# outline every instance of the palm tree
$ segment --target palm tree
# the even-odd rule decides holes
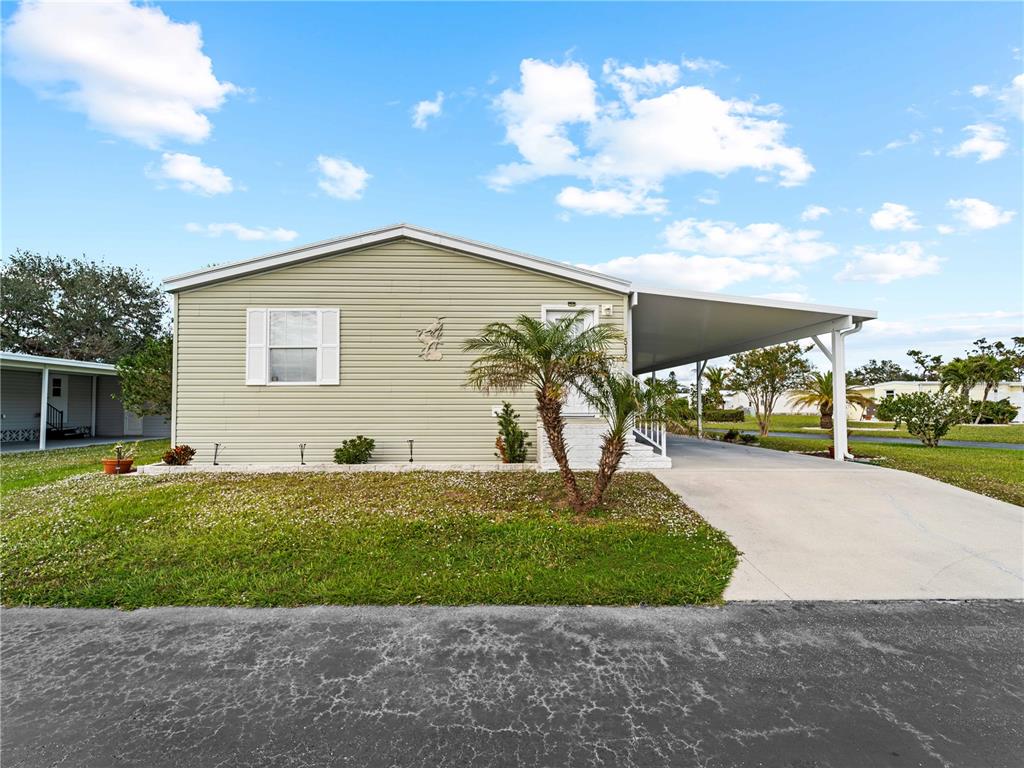
[[[588,505],[589,510],[600,507],[603,502],[604,495],[626,452],[629,437],[638,420],[657,421],[665,419],[668,405],[674,397],[670,387],[659,381],[646,385],[624,371],[607,371],[592,377],[584,391],[587,400],[608,423],[608,430],[602,437],[602,449],[592,493]]]
[[[980,373],[977,358],[955,358],[939,369],[940,391],[951,389],[958,390],[963,397],[968,397],[970,389],[980,381]]]
[[[980,423],[984,407],[991,389],[998,386],[999,382],[1011,379],[1016,375],[1017,369],[1016,361],[1009,357],[999,357],[987,354],[976,357],[976,368],[978,380],[984,384],[983,397],[978,407],[978,413],[974,422],[976,424]]]
[[[818,408],[820,415],[819,424],[821,428],[831,430],[833,426],[833,375],[831,371],[824,373],[814,371],[805,378],[803,388],[794,390],[793,404]],[[865,406],[869,405],[874,401],[855,390],[847,388],[846,399],[848,404]]]
[[[707,392],[703,394],[703,401],[712,409],[724,407],[724,399],[722,395],[723,388],[725,390],[728,374],[728,370],[721,367],[706,367],[702,375],[708,384]]]
[[[610,359],[609,346],[623,338],[618,330],[604,324],[584,329],[585,310],[548,322],[522,314],[511,323],[497,322],[486,325],[480,335],[465,341],[464,351],[478,353],[467,374],[468,384],[484,391],[516,391],[529,387],[534,390],[538,412],[553,456],[558,466],[573,509],[578,515],[587,511],[574,473],[570,468],[564,438],[563,403],[573,388],[582,389],[585,383],[607,370]]]

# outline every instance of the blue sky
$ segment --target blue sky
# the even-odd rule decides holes
[[[139,265],[154,278],[402,220],[535,254],[624,274],[637,282],[879,309],[880,318],[849,346],[849,361],[901,356],[911,346],[954,355],[976,338],[1022,334],[1022,122],[1024,5],[1016,4],[564,4],[116,3],[70,6],[4,3],[2,246],[5,254],[18,247]]]

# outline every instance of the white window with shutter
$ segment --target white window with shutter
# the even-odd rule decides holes
[[[339,326],[340,314],[338,308],[249,308],[247,312],[247,338],[246,381],[247,385],[330,385],[339,383]]]

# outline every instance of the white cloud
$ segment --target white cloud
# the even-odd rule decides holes
[[[802,221],[816,221],[827,215],[831,215],[831,211],[826,207],[819,205],[810,205],[805,208],[800,217]]]
[[[982,123],[966,126],[963,130],[971,135],[948,153],[953,156],[960,157],[976,155],[979,163],[993,160],[1003,155],[1009,145],[1006,139],[1006,133],[1004,127],[991,123]]]
[[[634,257],[622,257],[595,265],[584,265],[588,268],[634,280],[638,285],[651,285],[711,292],[720,291],[733,284],[757,278],[779,281],[790,281],[798,275],[789,265],[753,262],[731,257],[710,257],[702,255],[682,255],[675,253],[650,253]]]
[[[587,180],[598,189],[613,188],[658,192],[665,178],[696,171],[722,176],[744,168],[776,175],[782,187],[804,183],[814,170],[801,149],[784,144],[785,125],[777,120],[778,105],[760,105],[752,101],[726,100],[703,86],[674,86],[678,66],[661,64],[630,67],[606,61],[605,76],[622,100],[600,100],[597,85],[583,65],[572,61],[560,65],[526,58],[521,63],[521,82],[518,90],[505,90],[495,102],[506,130],[506,141],[517,149],[522,160],[498,166],[487,181],[493,188],[500,190],[548,176],[568,176]]]
[[[319,188],[332,197],[345,200],[356,200],[361,198],[368,182],[372,177],[365,169],[343,158],[324,155],[319,155],[315,161],[321,177],[318,181]]]
[[[717,60],[700,57],[692,59],[688,59],[684,57],[681,61],[682,67],[689,71],[706,71],[712,74],[727,67],[723,63]]]
[[[412,110],[412,123],[414,127],[424,131],[427,127],[429,119],[436,117],[442,114],[442,109],[445,96],[442,91],[438,91],[434,100],[422,100],[415,105]]]
[[[615,189],[602,189],[587,191],[573,185],[561,190],[556,199],[557,203],[563,207],[585,215],[604,214],[616,217],[635,214],[657,214],[666,212],[668,200],[662,198],[651,197],[642,191],[626,191]]]
[[[891,150],[915,144],[919,142],[923,135],[920,131],[913,131],[904,138],[895,139],[887,143],[884,147],[885,150]]]
[[[941,235],[947,235],[952,234],[956,231],[954,226],[947,225],[941,224],[936,227],[937,232]]]
[[[860,246],[854,249],[853,257],[836,276],[837,280],[850,281],[866,281],[885,284],[901,279],[938,273],[941,258],[933,255],[927,255],[919,242],[905,241],[895,245],[887,246],[880,250],[876,248]]]
[[[722,221],[698,220],[691,218],[671,223],[665,230],[664,237],[670,248],[719,256],[745,258],[762,262],[810,263],[836,254],[838,250],[834,244],[820,240],[822,232],[814,230],[790,230],[777,223],[755,223],[743,227],[731,222]]]
[[[916,214],[907,206],[889,202],[885,202],[880,209],[872,214],[869,221],[872,228],[876,230],[885,231],[897,230],[910,231],[920,228],[916,220]]]
[[[989,202],[975,198],[965,198],[948,200],[947,207],[954,211],[954,216],[961,221],[970,229],[981,230],[994,228],[1011,221],[1015,215],[1014,211],[1003,210]]]
[[[85,114],[94,127],[154,149],[167,139],[198,143],[210,136],[211,124],[205,113],[219,108],[228,94],[238,90],[233,84],[216,79],[210,58],[202,52],[201,28],[195,23],[175,23],[156,6],[138,6],[124,0],[90,3],[72,3],[49,0],[22,1],[4,28],[4,43],[10,58],[9,71],[16,79],[36,89],[43,96],[56,99],[69,108]]]
[[[182,190],[206,196],[231,193],[234,189],[234,182],[220,168],[205,165],[200,157],[183,153],[162,153],[160,168],[147,168],[147,175],[157,180],[174,182]]]
[[[298,233],[292,230],[281,228],[257,227],[247,227],[238,223],[211,223],[204,225],[189,223],[185,225],[186,231],[199,234],[204,234],[210,237],[219,237],[224,234],[231,234],[241,241],[268,241],[289,242],[298,237]]]
[[[704,205],[717,205],[720,201],[720,196],[718,191],[714,189],[706,189],[696,197],[697,202]]]
[[[1009,85],[1001,87],[995,87],[988,85],[975,85],[970,90],[971,94],[978,98],[989,97],[995,99],[998,105],[999,112],[1019,119],[1024,120],[1024,73],[1014,76]]]

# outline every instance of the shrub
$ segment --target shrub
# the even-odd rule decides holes
[[[739,440],[742,444],[747,445],[756,444],[758,441],[758,437],[755,435],[747,433],[743,433],[739,435]]]
[[[734,409],[712,409],[704,412],[703,416],[705,421],[712,422],[740,422],[744,421],[745,415],[745,410],[739,407]]]
[[[724,433],[721,439],[727,442],[734,442],[741,437],[741,433],[737,430],[731,428]]]
[[[880,421],[896,421],[895,404],[895,398],[891,396],[884,398],[877,403],[875,411],[876,418]],[[895,424],[893,429],[896,429]]]
[[[987,424],[1008,424],[1017,416],[1019,409],[1010,403],[1009,399],[1005,398],[997,401],[975,402],[971,404],[972,417],[977,418],[980,407],[981,417],[978,423]]]
[[[364,464],[369,462],[376,444],[372,438],[368,438],[358,434],[355,438],[344,440],[341,447],[335,449],[334,454],[335,463],[342,464]]]
[[[896,427],[905,422],[908,432],[920,439],[925,446],[935,447],[952,426],[961,422],[968,416],[970,411],[968,401],[961,394],[916,392],[909,394],[901,394],[894,398],[891,407]]]
[[[182,444],[174,447],[163,455],[163,462],[168,465],[176,465],[183,466],[189,464],[196,453],[196,450],[188,445]]]
[[[495,443],[498,450],[496,456],[502,459],[503,463],[525,463],[527,454],[527,448],[530,444],[526,439],[526,434],[519,425],[518,415],[509,402],[503,402],[502,410],[498,415],[498,425],[499,433]]]

